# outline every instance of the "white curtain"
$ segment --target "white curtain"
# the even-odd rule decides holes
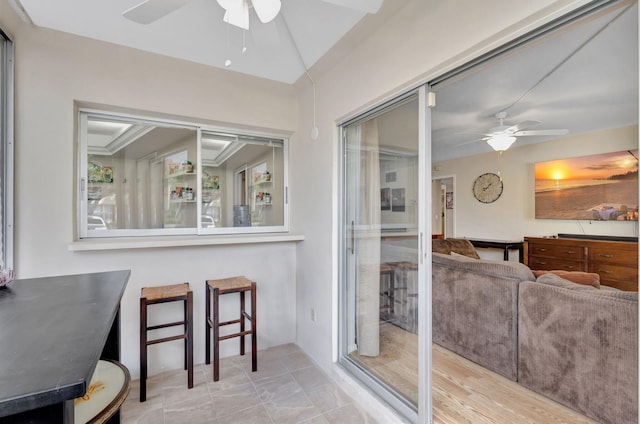
[[[361,356],[378,356],[380,349],[379,337],[380,269],[380,225],[381,221],[380,186],[380,171],[378,129],[377,119],[372,119],[362,124],[361,139],[359,202],[358,256],[357,297],[358,337],[358,351]]]

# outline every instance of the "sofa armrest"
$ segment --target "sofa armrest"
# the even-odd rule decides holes
[[[518,327],[519,341],[518,381],[524,386],[555,400],[603,423],[638,423],[638,310],[637,293],[623,296],[615,292],[584,288],[577,290],[534,282],[522,282],[519,287]]]

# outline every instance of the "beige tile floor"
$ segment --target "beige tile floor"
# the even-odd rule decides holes
[[[258,352],[258,372],[251,372],[251,356],[247,355],[220,359],[220,380],[214,383],[212,379],[212,365],[199,364],[194,367],[194,387],[187,390],[186,371],[172,371],[150,376],[147,380],[147,402],[139,403],[139,379],[133,382],[130,394],[121,409],[121,423],[126,424],[170,424],[177,423],[202,424],[279,424],[298,423],[321,424],[333,423],[364,424],[376,424],[375,420],[338,387],[311,359],[294,344],[287,344]]]

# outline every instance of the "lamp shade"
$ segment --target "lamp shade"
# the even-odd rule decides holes
[[[513,136],[501,135],[491,137],[486,140],[489,145],[496,151],[502,151],[506,150],[516,141],[516,137]]]

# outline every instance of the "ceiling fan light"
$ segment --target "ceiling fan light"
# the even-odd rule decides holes
[[[253,7],[258,17],[262,23],[267,23],[271,21],[276,17],[280,10],[281,6],[281,0],[252,0]]]
[[[487,143],[496,151],[505,151],[516,141],[516,137],[512,136],[502,135],[494,136],[487,139]]]

